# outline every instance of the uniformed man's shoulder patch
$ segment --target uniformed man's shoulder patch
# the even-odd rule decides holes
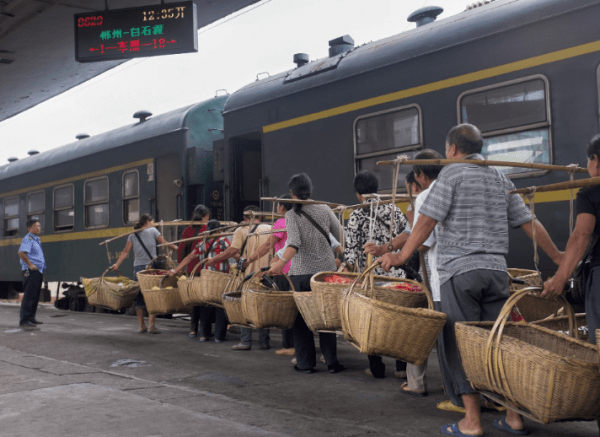
[[[33,240],[33,236],[31,235],[29,235],[29,239],[32,240]]]

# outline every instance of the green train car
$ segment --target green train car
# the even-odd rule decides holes
[[[427,147],[445,153],[445,135],[455,124],[467,122],[477,125],[484,135],[484,155],[489,159],[567,165],[573,163],[586,166],[585,146],[599,130],[600,37],[598,33],[600,1],[530,0],[497,0],[435,22],[439,8],[425,8],[410,16],[422,25],[392,37],[357,46],[348,35],[329,41],[329,57],[309,62],[306,54],[293,55],[297,67],[254,82],[231,95],[224,106],[226,212],[234,217],[249,202],[257,202],[260,195],[276,196],[287,191],[287,182],[291,175],[303,171],[309,173],[314,185],[314,198],[347,204],[357,203],[351,180],[362,169],[374,170],[380,177],[382,192],[391,192],[391,167],[376,166],[376,162],[393,159],[402,153],[412,156]],[[564,249],[568,237],[569,191],[535,194],[536,213],[560,248]],[[519,188],[569,180],[568,173],[504,168]],[[533,245],[523,232],[511,230],[511,249],[508,259],[508,267],[533,268]],[[545,276],[556,271],[551,260],[542,254],[541,267]],[[247,162],[258,162],[260,167],[250,167]],[[411,169],[404,165],[402,177]]]
[[[13,290],[20,290],[22,277],[17,252],[29,218],[39,219],[43,229],[41,238],[47,263],[45,281],[78,281],[80,277],[97,277],[109,266],[109,257],[114,262],[125,244],[125,239],[118,240],[106,246],[99,246],[100,242],[131,230],[141,214],[151,213],[157,222],[188,219],[195,205],[201,203],[211,207],[213,217],[223,218],[222,182],[213,182],[213,143],[222,141],[223,120],[222,112],[227,96],[219,97],[153,117],[146,111],[136,112],[137,123],[94,136],[79,136],[79,141],[42,153],[29,152],[31,156],[0,166],[0,297],[6,296]],[[165,239],[176,239],[175,227],[164,227]],[[131,275],[132,263],[131,259],[122,264],[123,273]]]

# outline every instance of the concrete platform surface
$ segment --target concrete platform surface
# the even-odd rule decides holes
[[[294,372],[289,356],[277,356],[274,351],[281,346],[280,331],[271,331],[271,350],[259,350],[256,335],[252,351],[233,351],[230,347],[239,341],[239,334],[230,329],[227,342],[218,344],[213,341],[202,343],[188,337],[189,321],[158,318],[159,335],[137,334],[137,320],[131,316],[60,311],[49,305],[40,305],[37,318],[44,323],[36,329],[19,329],[18,324],[19,304],[0,304],[0,437],[17,437],[124,436],[133,437],[208,436],[329,436],[358,437],[408,436],[412,437],[441,435],[440,426],[461,420],[462,415],[438,410],[435,405],[445,399],[435,349],[429,359],[428,378],[429,397],[417,398],[400,392],[402,380],[393,377],[394,361],[385,357],[387,378],[375,379],[366,375],[367,358],[340,337],[338,341],[338,357],[347,369],[339,374],[329,374],[325,365],[318,362],[316,374],[307,375]],[[538,436],[597,437],[599,433],[595,422],[574,422],[542,425],[526,419],[526,425]],[[503,413],[485,409],[483,416],[485,435],[495,437],[511,435],[491,427],[491,422]]]

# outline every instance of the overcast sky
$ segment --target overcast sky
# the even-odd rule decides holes
[[[465,0],[265,0],[199,30],[198,53],[143,58],[130,61],[31,109],[0,123],[0,165],[4,165],[9,156],[26,157],[28,150],[34,149],[41,152],[73,142],[76,134],[83,133],[93,135],[136,122],[132,117],[137,110],[145,109],[156,115],[213,97],[217,89],[225,89],[231,93],[255,80],[258,73],[267,72],[274,74],[294,68],[292,58],[295,53],[308,53],[311,61],[328,56],[328,41],[348,33],[358,45],[385,38],[415,27],[415,23],[408,23],[406,19],[411,12],[424,6],[439,6],[445,9],[437,20],[462,12],[471,1]],[[155,93],[157,80],[162,84],[161,92]]]

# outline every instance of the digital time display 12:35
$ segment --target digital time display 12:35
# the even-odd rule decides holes
[[[78,14],[74,15],[75,33],[75,59],[79,62],[93,62],[113,60],[125,60],[138,57],[197,52],[198,48],[197,29],[197,15],[196,6],[193,1],[186,1],[149,6]]]

